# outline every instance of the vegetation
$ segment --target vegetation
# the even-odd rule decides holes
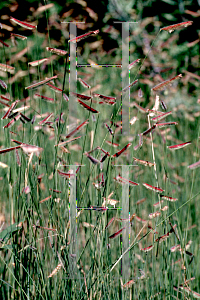
[[[147,12],[157,1],[146,1],[142,10],[139,3],[123,1],[124,9],[120,1],[100,1],[98,11],[86,1],[69,1],[64,6],[61,1],[42,3],[27,1],[21,14],[22,2],[12,2],[8,5],[1,1],[1,41],[0,82],[1,88],[0,109],[1,113],[0,130],[0,202],[0,292],[3,299],[200,299],[199,214],[198,202],[200,198],[199,185],[199,114],[199,34],[196,21],[200,15],[188,0],[187,8],[181,0],[179,13],[170,14],[175,5],[174,1],[162,1],[171,8],[158,18]],[[123,42],[130,48],[126,75],[122,74],[122,46]],[[131,21],[129,28],[129,39],[123,40],[121,21]],[[73,43],[71,22],[76,21],[77,36],[87,34]],[[75,85],[73,81],[75,66],[77,71]]]

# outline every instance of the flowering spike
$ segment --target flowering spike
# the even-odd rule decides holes
[[[19,20],[12,17],[11,16],[10,20],[19,25],[23,27],[24,28],[31,30],[38,28],[37,27],[36,25],[32,25],[25,22],[23,22]]]
[[[78,101],[84,108],[93,113],[98,113],[100,112],[96,110],[91,107],[80,100],[78,98]]]
[[[179,23],[176,24],[161,28],[160,31],[164,30],[169,32],[170,33],[174,31],[176,29],[180,28],[187,27],[193,24],[193,21],[189,21],[185,22]]]
[[[176,76],[157,85],[152,88],[153,91],[158,91],[162,90],[167,86],[169,85],[175,80],[182,77],[182,74],[180,74]]]

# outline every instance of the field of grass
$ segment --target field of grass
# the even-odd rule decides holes
[[[123,42],[120,29],[107,25],[102,28],[91,29],[91,23],[77,24],[77,31],[82,34],[100,29],[74,45],[71,41],[70,24],[62,21],[75,22],[69,11],[59,19],[53,5],[32,11],[30,19],[23,21],[30,25],[23,24],[11,17],[9,29],[2,20],[2,35],[1,40],[0,83],[1,87],[0,112],[0,287],[1,299],[200,299],[200,259],[199,252],[200,242],[199,173],[200,159],[199,146],[200,128],[199,117],[200,113],[199,78],[199,42],[180,42],[179,34],[192,28],[192,22],[166,27],[154,18],[147,18],[129,26],[129,38]],[[117,40],[118,46],[106,52],[104,42],[108,38]],[[38,25],[41,15],[46,19],[46,27],[42,33],[40,26],[30,29],[24,28],[31,25]],[[122,74],[123,59],[129,63],[137,60],[131,69],[126,66],[127,74]],[[122,54],[124,45],[128,45],[129,53],[128,61]],[[48,47],[68,51],[65,55],[58,51],[48,51]],[[134,80],[138,81],[122,93],[125,84],[131,85]],[[89,100],[82,99],[81,95],[91,96]],[[48,83],[41,81],[53,77]],[[37,60],[36,66],[30,63]],[[93,17],[95,28],[95,13]],[[72,93],[82,94],[77,96]]]

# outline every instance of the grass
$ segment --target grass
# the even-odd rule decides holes
[[[152,35],[147,34],[142,23],[137,28],[136,34],[131,28],[130,43],[130,62],[141,57],[141,62],[129,72],[130,83],[137,78],[139,83],[130,89],[130,117],[137,116],[136,124],[130,126],[130,131],[128,136],[116,132],[112,137],[104,124],[105,122],[115,131],[116,127],[110,125],[109,120],[120,123],[121,95],[121,69],[117,67],[77,67],[77,74],[91,85],[93,92],[116,97],[116,104],[111,106],[92,101],[91,107],[99,111],[94,120],[90,112],[77,104],[75,115],[70,116],[69,103],[64,100],[63,93],[57,94],[46,85],[27,92],[26,87],[47,77],[59,76],[53,83],[71,97],[69,101],[77,101],[70,93],[68,76],[69,64],[69,57],[60,57],[46,51],[46,47],[64,48],[51,39],[50,27],[47,36],[34,32],[33,36],[24,41],[18,41],[18,45],[1,49],[3,63],[11,58],[16,73],[20,70],[28,72],[18,76],[1,71],[1,77],[8,85],[7,91],[2,89],[2,94],[13,101],[21,99],[16,108],[28,105],[28,109],[22,112],[33,121],[24,123],[19,120],[10,128],[2,129],[11,119],[1,119],[1,150],[16,145],[11,139],[43,148],[42,153],[27,155],[22,149],[1,154],[0,185],[1,199],[1,245],[0,282],[2,299],[177,299],[200,298],[199,228],[199,168],[192,170],[187,167],[199,160],[199,135],[198,78],[188,73],[186,69],[180,67],[177,57],[185,51],[187,43],[177,45],[179,30],[171,34],[156,30]],[[134,101],[145,109],[154,107],[156,93],[151,92],[151,88],[163,80],[167,80],[183,72],[183,77],[175,81],[163,91],[159,92],[160,99],[167,104],[167,111],[173,111],[163,122],[176,121],[178,125],[159,128],[144,137],[143,144],[134,151],[139,139],[138,135],[154,124],[148,113],[144,114],[131,105]],[[120,46],[114,56],[104,53],[100,42],[96,47],[92,42],[101,41],[100,37],[96,36],[84,41],[84,53],[77,43],[77,61],[79,65],[88,64],[88,58],[98,64],[119,64],[121,55]],[[95,165],[83,154],[98,146],[111,153],[102,164]],[[54,146],[65,139],[67,133],[88,119],[88,124],[75,135],[82,137],[67,144],[64,148]],[[166,200],[162,201],[161,194],[145,188],[144,183],[164,189],[164,195],[179,199],[171,202]],[[101,210],[104,197],[108,198],[110,192],[114,192],[110,197],[119,201],[115,207],[107,203],[108,210]],[[76,177],[64,178],[56,170],[66,173],[76,165],[81,165]],[[48,57],[47,66],[30,67],[27,62]],[[120,183],[113,179],[120,175],[140,184],[135,186]],[[194,66],[198,64],[198,50],[188,50],[188,61],[192,60]],[[191,141],[190,145],[182,149],[171,151],[167,146],[183,143]],[[133,162],[133,157],[156,164],[156,168]],[[51,122],[38,127],[38,122],[44,119],[49,113],[54,113]],[[131,141],[131,147],[115,159],[112,156]],[[77,81],[77,92],[90,95],[91,91],[86,89]],[[142,44],[142,55],[135,53],[134,39]],[[51,103],[33,95],[36,93],[53,98],[55,102]],[[27,54],[20,59],[15,54],[29,46]],[[99,183],[102,179],[101,172],[104,177],[104,185],[98,190],[93,183]],[[106,140],[119,144],[118,149],[108,145]],[[127,215],[125,201],[128,201],[128,212],[129,222],[122,220]],[[100,160],[100,150],[89,154]],[[149,214],[157,211],[161,214],[150,220]],[[172,251],[172,247],[179,244],[183,251]],[[69,33],[65,27],[61,33],[66,37]],[[115,218],[109,228],[105,229],[111,218]],[[139,87],[143,92],[143,98],[138,97]],[[128,228],[119,235],[119,230],[124,226]],[[5,114],[4,107],[1,103],[1,116]],[[153,245],[152,251],[141,250]],[[63,112],[62,120],[54,121]],[[108,238],[116,232],[116,239]],[[73,220],[74,208],[77,218]],[[161,210],[164,206],[168,206],[167,210]],[[156,75],[156,66],[160,70]],[[137,39],[140,34],[142,42]],[[159,201],[158,207],[153,205]],[[158,111],[163,111],[160,105]],[[66,126],[73,124],[70,129]],[[174,39],[168,40],[174,35]],[[74,235],[76,240],[72,241]]]

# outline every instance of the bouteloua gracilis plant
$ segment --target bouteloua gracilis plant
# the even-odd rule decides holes
[[[119,47],[115,56],[102,50],[102,34],[116,34],[114,27],[87,29],[79,36],[73,35],[82,23],[72,19],[68,22],[47,16],[48,30],[45,37],[37,31],[38,16],[42,10],[52,9],[52,5],[41,7],[34,13],[35,23],[10,17],[12,32],[9,39],[2,41],[0,71],[1,97],[1,125],[0,174],[1,178],[0,243],[1,256],[0,273],[1,299],[179,299],[200,298],[199,282],[200,278],[198,219],[199,181],[199,101],[196,94],[190,96],[186,90],[190,78],[197,87],[198,75],[185,71],[176,74],[176,61],[170,48],[174,48],[175,55],[179,55],[176,45],[180,31],[193,24],[188,21],[160,28],[155,24],[157,35],[150,36],[145,30],[145,20],[128,26],[129,37],[122,41],[119,34]],[[68,40],[66,47],[51,38],[50,25],[51,21],[59,30],[63,38]],[[143,54],[135,53],[134,40],[141,36]],[[128,45],[128,63],[123,70],[124,46]],[[84,39],[85,52],[81,53],[80,43]],[[27,37],[26,32],[31,30],[34,34]],[[17,26],[21,28],[20,34],[15,33]],[[122,84],[128,73],[127,85]],[[97,49],[93,55],[91,49]]]

